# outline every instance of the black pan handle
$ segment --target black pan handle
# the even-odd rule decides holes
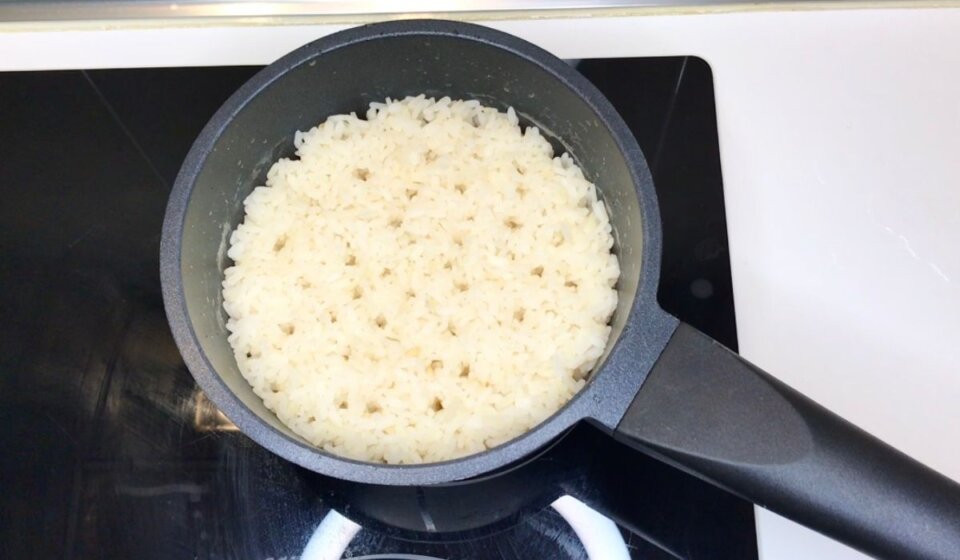
[[[823,408],[688,325],[681,323],[646,381],[617,428],[617,437],[682,469],[877,558],[956,560],[960,557],[960,485],[898,451]],[[960,447],[959,441],[944,439],[944,444]]]

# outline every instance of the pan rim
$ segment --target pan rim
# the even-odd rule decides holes
[[[168,200],[161,240],[161,282],[165,308],[176,343],[192,376],[210,398],[245,434],[267,449],[309,470],[347,480],[390,485],[437,484],[472,478],[522,460],[566,431],[577,422],[588,418],[609,432],[617,425],[676,326],[676,320],[661,310],[655,299],[659,274],[661,239],[659,211],[650,173],[642,153],[625,122],[592,83],[560,59],[534,45],[509,34],[475,24],[441,20],[404,20],[361,26],[334,33],[300,47],[264,68],[239,88],[212,117],[196,139],[182,165]],[[539,68],[581,97],[612,137],[628,166],[638,199],[642,220],[641,268],[634,299],[628,310],[623,331],[612,343],[606,361],[592,373],[590,381],[560,409],[538,425],[510,441],[480,453],[448,461],[410,465],[387,465],[358,461],[333,455],[288,435],[265,422],[231,391],[203,352],[184,297],[181,256],[181,239],[193,188],[207,158],[222,133],[250,101],[292,69],[308,63],[314,58],[359,43],[401,36],[446,36],[480,43],[508,52]]]

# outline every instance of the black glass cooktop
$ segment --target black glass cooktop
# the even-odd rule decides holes
[[[158,285],[158,242],[165,201],[180,162],[207,117],[256,67],[0,74],[0,356],[0,556],[5,558],[314,560],[343,558],[562,559],[757,558],[752,506],[679,471],[618,445],[589,426],[579,426],[536,458],[477,481],[439,488],[366,487],[322,477],[279,459],[250,441],[207,401],[186,370],[168,331]],[[660,299],[667,310],[735,349],[736,342],[711,74],[702,59],[678,57],[578,61],[579,68],[604,91],[632,127],[651,165],[663,213],[665,244]]]

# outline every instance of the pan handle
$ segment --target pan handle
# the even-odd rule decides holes
[[[818,405],[693,328],[681,323],[616,429],[616,437],[679,468],[862,551],[879,558],[955,560],[960,557],[960,485],[903,454]]]

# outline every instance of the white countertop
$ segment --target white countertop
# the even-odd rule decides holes
[[[672,14],[653,11],[614,16],[493,19],[485,23],[525,38],[565,58],[696,55],[707,60],[713,69],[740,346],[742,355],[862,427],[953,478],[960,480],[960,35],[960,7],[784,11],[773,10]],[[350,25],[264,19],[179,22],[174,25],[116,22],[76,26],[0,24],[0,70],[265,64],[306,42]],[[854,559],[862,556],[765,511],[758,511],[759,540],[762,559]]]

